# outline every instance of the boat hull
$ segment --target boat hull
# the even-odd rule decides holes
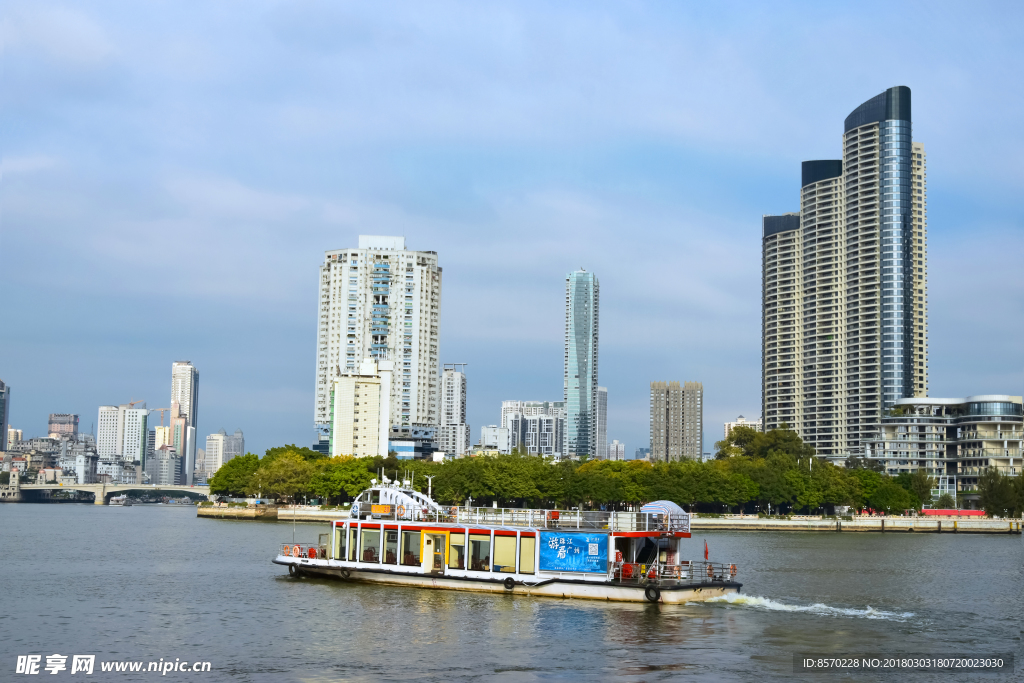
[[[536,581],[516,581],[511,588],[506,587],[503,579],[405,573],[386,570],[332,566],[326,561],[277,556],[273,563],[288,566],[291,573],[321,576],[355,582],[434,589],[560,598],[585,599],[624,602],[656,602],[664,604],[675,604],[704,601],[740,591],[742,584],[731,581],[669,585],[641,584],[619,584],[615,582],[580,580],[560,577],[552,578],[540,578]],[[654,586],[658,591],[648,591],[648,586]]]

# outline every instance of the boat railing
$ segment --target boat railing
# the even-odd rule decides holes
[[[619,583],[631,585],[656,584],[664,585],[681,584],[710,584],[734,581],[737,571],[735,563],[724,563],[679,561],[674,563],[664,563],[657,561],[649,563],[614,562],[612,568],[612,578]]]
[[[352,512],[352,517],[363,519],[462,524],[478,524],[498,526],[564,529],[626,531],[690,532],[690,519],[688,514],[667,514],[660,512],[563,510],[559,509],[503,508],[453,506],[432,510],[424,508],[407,508],[401,505],[383,505],[362,503]]]

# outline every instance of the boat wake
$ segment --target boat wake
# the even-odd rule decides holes
[[[732,605],[744,606],[773,611],[796,612],[815,614],[825,616],[833,616],[900,621],[904,621],[914,616],[913,612],[894,612],[879,610],[869,606],[863,609],[834,607],[819,603],[808,605],[796,605],[788,604],[762,597],[738,594],[730,594],[723,596],[709,599],[704,603],[726,603]],[[701,603],[689,603],[695,605]]]

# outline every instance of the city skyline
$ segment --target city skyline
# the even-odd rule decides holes
[[[795,9],[754,10],[724,31],[717,15],[681,8],[655,16],[613,9],[509,10],[523,24],[523,39],[493,40],[494,25],[448,29],[451,17],[414,24],[421,42],[446,48],[419,54],[432,74],[453,73],[459,51],[485,37],[482,57],[462,81],[427,89],[402,66],[410,53],[389,48],[384,23],[354,7],[361,36],[342,53],[287,32],[340,21],[331,11],[284,9],[288,22],[257,13],[271,30],[231,27],[205,9],[188,22],[206,67],[172,78],[162,65],[168,27],[184,26],[181,10],[166,7],[146,20],[103,9],[70,10],[61,43],[45,40],[48,15],[25,8],[10,20],[19,39],[7,51],[8,122],[22,132],[4,155],[2,254],[9,283],[7,325],[0,335],[0,378],[12,387],[10,424],[30,437],[44,435],[49,413],[78,413],[89,432],[99,404],[139,397],[164,406],[167,361],[190,357],[203,371],[203,425],[241,425],[254,452],[283,443],[309,444],[316,281],[313,270],[326,249],[354,244],[360,233],[404,235],[412,247],[437,251],[446,272],[440,356],[474,368],[468,423],[493,425],[496,405],[509,396],[557,399],[562,341],[560,277],[583,263],[603,280],[601,385],[609,389],[609,435],[634,449],[646,443],[648,382],[661,378],[700,377],[705,386],[705,445],[716,441],[723,421],[759,414],[759,217],[798,207],[801,161],[839,157],[843,120],[855,104],[899,83],[914,89],[914,138],[927,142],[929,157],[929,395],[1020,394],[1024,371],[1004,372],[998,359],[1013,355],[1024,324],[1012,316],[979,316],[971,297],[985,291],[995,311],[1017,310],[1023,292],[1011,256],[1024,248],[1022,210],[1011,203],[1021,178],[1012,161],[1024,135],[1013,124],[1019,95],[1005,87],[1022,64],[1008,32],[1022,10],[1004,7],[999,15],[947,6],[942,22],[901,7],[885,10],[920,29],[893,47],[862,12],[820,7],[793,32]],[[577,59],[547,54],[541,74],[519,55],[549,29],[570,42]],[[843,65],[817,63],[822,37],[862,57]],[[47,334],[54,300],[69,301],[63,322],[76,333],[66,342]],[[680,264],[637,269],[652,260],[652,247]],[[603,45],[629,56],[609,72]],[[354,81],[342,66],[354,61],[368,71]],[[808,94],[806,68],[819,74],[820,88]],[[168,233],[194,257],[165,247]],[[986,127],[973,125],[979,105],[986,111]],[[257,92],[224,86],[259,81]],[[966,48],[955,56],[945,47],[954,40]],[[982,256],[976,244],[999,244]],[[268,79],[265,59],[278,67]]]

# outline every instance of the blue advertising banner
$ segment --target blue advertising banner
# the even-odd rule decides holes
[[[561,571],[607,573],[608,553],[608,533],[596,533],[557,531],[540,531],[539,571]]]

